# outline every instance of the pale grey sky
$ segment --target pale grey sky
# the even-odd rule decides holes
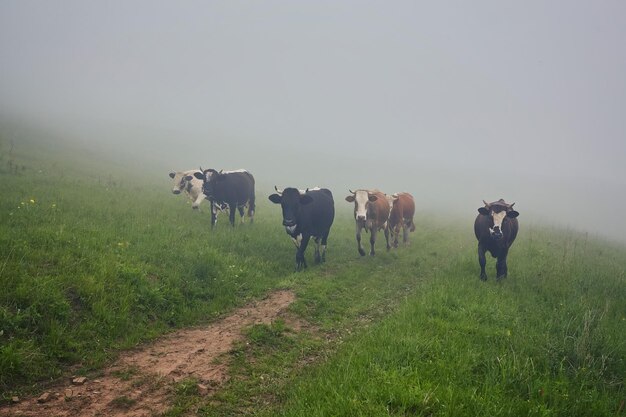
[[[389,192],[406,190],[436,204],[455,204],[475,210],[477,202],[503,197],[540,214],[542,199],[564,200],[569,208],[562,221],[592,229],[596,214],[587,209],[591,199],[605,206],[624,201],[626,181],[626,1],[614,1],[386,1],[87,1],[0,0],[0,116],[69,127],[85,138],[149,150],[160,161],[172,161],[171,169],[189,169],[201,164],[225,169],[246,167],[256,172],[261,182],[300,186],[332,184],[340,195],[344,188],[379,186]],[[619,237],[626,234],[625,222],[620,219],[608,234]]]

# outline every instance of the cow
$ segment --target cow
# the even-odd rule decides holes
[[[389,224],[388,224],[390,235],[393,239],[393,247],[397,248],[400,229],[402,229],[403,235],[403,243],[406,245],[408,241],[409,230],[411,232],[415,231],[415,226],[413,221],[413,217],[415,212],[415,204],[413,196],[405,191],[391,195],[387,195],[387,199],[390,205]]]
[[[278,192],[268,197],[271,202],[282,205],[283,225],[287,234],[293,239],[297,249],[295,270],[299,271],[307,267],[304,254],[308,245],[310,238],[314,238],[316,246],[315,251],[315,263],[325,263],[328,236],[334,220],[335,213],[333,196],[330,190],[324,188],[302,191],[295,188],[286,188],[281,192],[275,187]]]
[[[172,191],[172,193],[177,195],[183,192],[189,197],[192,202],[192,209],[198,209],[199,205],[204,201],[205,197],[202,190],[203,182],[193,176],[196,172],[200,173],[202,171],[194,170],[189,170],[187,171],[180,171],[170,172],[169,175],[173,180],[174,185]]]
[[[479,213],[475,220],[474,227],[475,234],[478,241],[478,259],[481,270],[480,279],[486,282],[487,276],[485,271],[486,259],[485,254],[488,250],[493,257],[497,258],[496,265],[497,281],[506,278],[508,270],[506,261],[509,250],[517,235],[519,227],[517,218],[520,214],[513,209],[514,203],[508,204],[502,199],[495,202],[488,203],[483,200],[484,206],[478,209]]]
[[[362,229],[370,233],[370,243],[371,247],[370,252],[371,257],[375,255],[375,244],[377,231],[383,230],[385,237],[387,250],[390,250],[388,222],[390,207],[387,200],[386,195],[378,190],[368,190],[360,189],[355,191],[349,190],[350,194],[344,199],[348,202],[354,202],[354,213],[356,224],[356,238],[358,247],[358,251],[361,256],[365,256],[365,251],[361,244],[361,233]]]
[[[255,181],[253,175],[249,172],[245,170],[225,171],[217,171],[214,169],[207,169],[200,172],[196,172],[193,174],[195,178],[203,180],[203,192],[206,197],[211,203],[212,212],[211,223],[214,227],[217,220],[217,211],[220,206],[224,205],[228,205],[229,209],[229,219],[231,226],[235,227],[235,210],[238,210],[243,223],[244,219],[244,209],[247,205],[247,214],[251,223],[253,223],[255,208]]]
[[[316,191],[321,190],[321,188],[317,186],[315,187],[303,189],[298,189],[299,193],[302,195],[310,191]],[[293,242],[297,249],[300,245],[302,234],[300,234],[292,238]],[[281,196],[282,196],[283,190],[279,189],[276,185],[274,187],[277,193]]]

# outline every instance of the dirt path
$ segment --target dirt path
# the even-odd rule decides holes
[[[219,387],[227,378],[227,363],[220,363],[220,356],[232,349],[234,343],[243,339],[242,329],[254,324],[270,324],[294,301],[295,295],[289,291],[278,291],[261,300],[240,309],[207,327],[184,330],[169,334],[150,345],[123,354],[115,364],[103,370],[103,375],[96,379],[88,380],[82,385],[67,384],[58,386],[49,390],[49,399],[41,404],[37,398],[25,399],[14,405],[0,408],[0,416],[91,416],[140,417],[158,415],[169,409],[172,384],[185,378],[194,377],[203,385],[199,388],[207,393]]]

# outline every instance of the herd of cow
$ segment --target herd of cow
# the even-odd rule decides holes
[[[335,215],[333,195],[330,190],[318,187],[302,190],[291,188],[280,190],[275,186],[276,192],[268,197],[270,201],[281,206],[285,230],[296,246],[296,271],[307,266],[304,254],[311,238],[315,241],[315,263],[324,262],[328,237]],[[174,181],[173,194],[186,193],[192,201],[192,206],[195,210],[205,199],[210,202],[211,225],[215,226],[219,211],[228,211],[231,225],[235,225],[235,211],[239,212],[242,222],[246,208],[249,219],[253,222],[255,210],[255,181],[253,175],[246,170],[227,171],[210,169],[170,172],[170,176]],[[374,255],[377,233],[383,231],[387,250],[398,245],[399,236],[402,231],[404,244],[408,243],[408,234],[416,229],[413,220],[415,209],[413,195],[404,192],[388,195],[376,189],[351,191],[345,200],[354,204],[357,248],[361,257],[366,254],[361,242],[361,234],[364,229],[370,236],[370,255]],[[481,271],[480,278],[486,280],[486,251],[496,258],[496,271],[498,280],[507,276],[507,259],[508,251],[515,239],[519,228],[517,218],[519,214],[512,206],[501,199],[490,204],[483,200],[484,206],[479,208],[474,224],[474,229],[478,244],[478,258]]]

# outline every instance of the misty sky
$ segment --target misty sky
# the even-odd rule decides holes
[[[411,190],[417,199],[465,206],[473,215],[481,199],[494,200],[503,197],[539,214],[542,200],[563,201],[572,209],[564,223],[592,226],[591,199],[610,215],[609,204],[623,203],[626,184],[626,9],[625,1],[452,1],[448,2],[360,1],[16,1],[0,0],[0,113],[1,117],[73,129],[85,139],[121,143],[172,161],[172,169],[187,169],[209,164],[217,168],[249,168],[269,182],[285,186],[333,185],[341,189],[376,186],[390,192]],[[626,224],[621,218],[610,235],[622,236]],[[587,209],[573,209],[579,203]]]

